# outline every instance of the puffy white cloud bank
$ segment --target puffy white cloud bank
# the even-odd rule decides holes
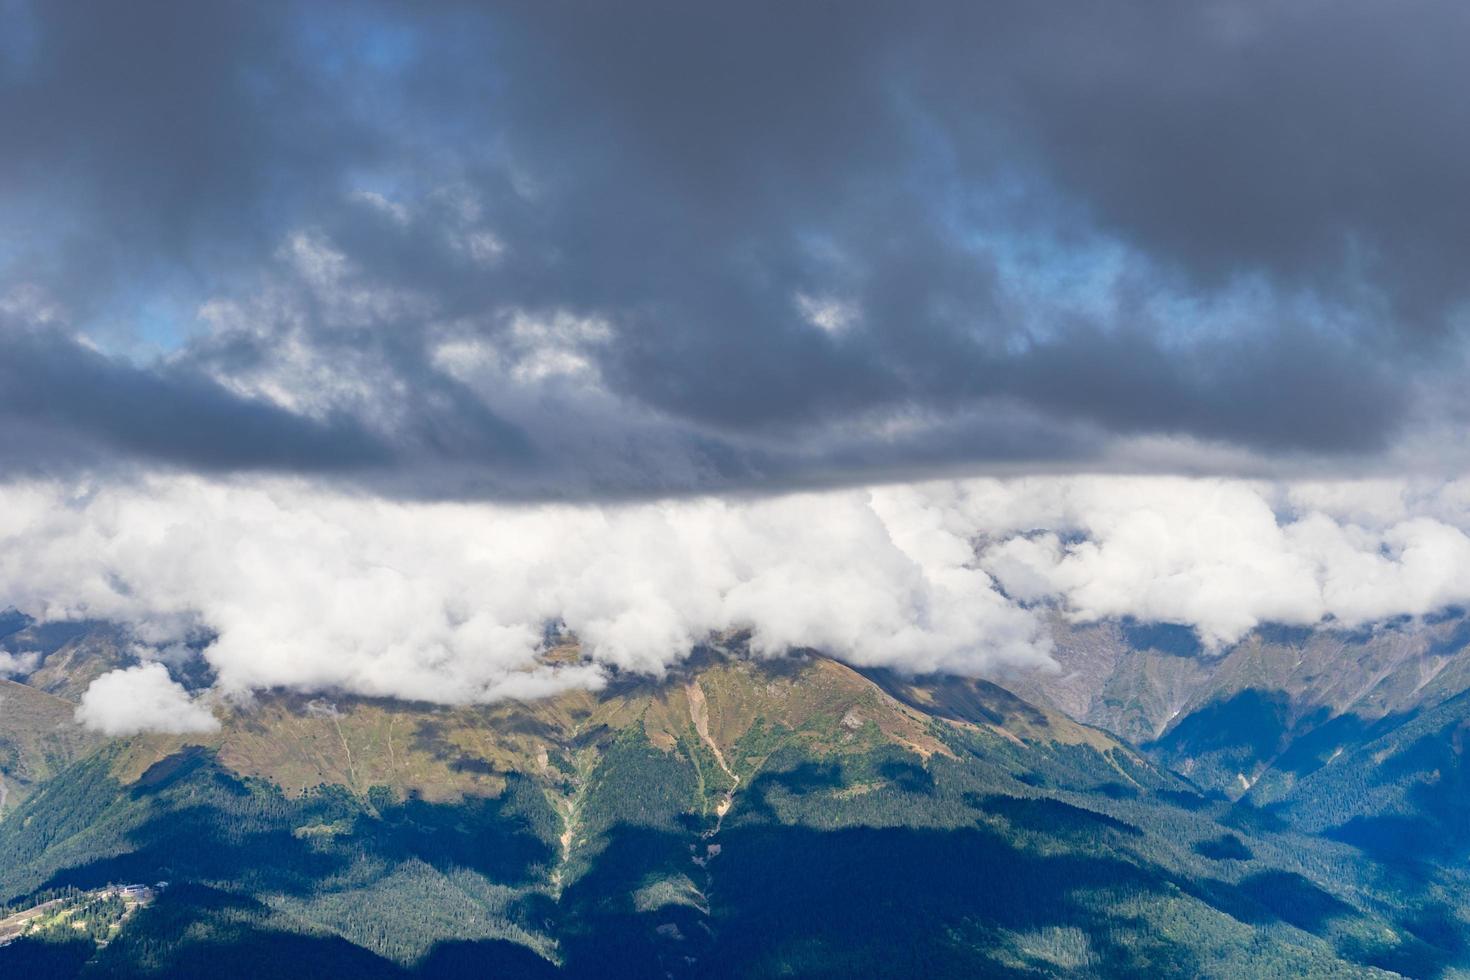
[[[1013,597],[1023,600],[1058,599],[1071,617],[1083,621],[1126,616],[1191,625],[1211,647],[1233,642],[1262,622],[1312,626],[1326,620],[1353,627],[1402,615],[1425,615],[1470,599],[1470,481],[1421,485],[1375,481],[1281,486],[1220,480],[1080,478],[966,485],[957,495],[960,520],[989,537],[980,561]]]
[[[120,621],[160,651],[194,631],[215,637],[204,651],[224,696],[277,686],[453,703],[536,696],[603,683],[608,667],[658,674],[715,631],[750,629],[758,653],[812,646],[856,664],[975,674],[1049,664],[1045,606],[1082,620],[1127,616],[1192,625],[1211,646],[1231,642],[1262,622],[1361,624],[1470,601],[1470,481],[1418,485],[1410,482],[1271,484],[1209,479],[1072,477],[927,483],[743,500],[709,498],[599,506],[409,503],[336,493],[301,482],[212,482],[193,477],[156,477],[140,483],[79,486],[35,482],[0,486],[0,602],[45,619],[92,617]],[[203,725],[209,713],[153,662],[97,680],[79,714],[89,725],[110,732]],[[584,642],[583,662],[551,666],[537,659],[547,622],[560,620]]]
[[[180,733],[211,731],[219,727],[208,707],[191,698],[184,688],[172,680],[164,664],[151,662],[106,673],[93,682],[84,693],[76,713],[77,722],[109,735],[130,735],[145,731]]]

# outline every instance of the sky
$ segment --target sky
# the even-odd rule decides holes
[[[816,645],[857,662],[979,673],[1048,657],[1039,604],[1079,617],[1133,616],[1193,625],[1207,644],[1229,643],[1258,622],[1370,622],[1463,601],[1470,335],[1470,105],[1465,99],[1470,9],[1457,2],[953,3],[188,3],[74,4],[0,0],[0,500],[6,602],[39,616],[118,618],[157,656],[198,634],[225,691],[281,685],[459,701],[594,684],[610,669],[662,670],[712,629],[750,628],[763,648]],[[573,624],[592,653],[563,676],[531,657],[546,620]],[[974,512],[975,500],[1018,495],[1046,503],[1021,522]],[[184,697],[142,667],[108,690]],[[314,622],[281,581],[341,612],[341,628]]]

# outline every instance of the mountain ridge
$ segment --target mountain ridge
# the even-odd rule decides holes
[[[103,739],[43,781],[0,825],[0,903],[123,880],[177,882],[106,948],[75,957],[94,976],[131,976],[191,962],[201,928],[260,975],[300,942],[326,943],[323,962],[389,975],[442,975],[453,943],[474,967],[514,961],[513,975],[597,975],[611,960],[627,964],[624,976],[834,974],[863,960],[908,973],[926,963],[940,975],[1134,975],[1141,973],[1440,976],[1453,969],[1466,928],[1465,875],[1447,860],[1409,870],[1375,843],[1377,809],[1327,811],[1318,798],[1345,799],[1324,775],[1305,776],[1298,806],[1244,792],[1236,800],[1171,770],[1159,745],[1140,747],[991,681],[854,668],[808,650],[777,658],[751,657],[736,638],[698,650],[664,677],[614,676],[602,691],[572,690],[544,700],[455,707],[268,690],[240,703],[217,702],[218,732]],[[1411,765],[1400,783],[1361,798],[1397,807],[1424,782]],[[559,642],[546,656],[567,663],[580,656],[573,642]],[[1454,812],[1439,806],[1429,827],[1443,831]],[[71,640],[66,656],[107,647]],[[923,913],[892,907],[895,888]],[[72,702],[37,692],[58,713]]]

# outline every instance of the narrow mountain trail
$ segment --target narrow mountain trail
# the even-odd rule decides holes
[[[393,732],[396,721],[396,716],[390,714],[387,732],[387,745],[390,762],[390,772],[395,779],[398,772],[398,765],[393,740]]]
[[[343,747],[348,768],[348,772],[351,788],[355,791],[359,791],[358,781],[350,747],[340,724],[339,718],[334,708],[331,718],[336,732]]]
[[[705,834],[707,838],[717,834],[721,828],[724,817],[733,804],[734,794],[740,783],[740,778],[727,763],[719,746],[710,733],[708,721],[708,703],[698,680],[694,679],[686,684],[685,690],[689,705],[691,719],[699,736],[710,749],[717,763],[731,780],[732,785],[715,809],[717,819],[715,827]]]

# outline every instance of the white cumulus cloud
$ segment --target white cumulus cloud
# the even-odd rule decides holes
[[[1470,541],[1463,518],[1464,481],[1426,487],[1406,483],[1353,483],[1286,486],[1216,479],[1076,477],[972,484],[956,507],[987,540],[980,562],[1019,600],[1056,599],[1077,620],[1126,617],[1191,625],[1210,646],[1231,643],[1261,623],[1312,625],[1328,620],[1352,627],[1401,615],[1421,615],[1470,601]]]
[[[758,654],[811,646],[855,664],[976,675],[1050,665],[1046,620],[1052,607],[1079,621],[1126,617],[1190,625],[1209,646],[1228,645],[1261,623],[1358,625],[1470,603],[1470,520],[1465,483],[1285,484],[1151,477],[1063,477],[948,481],[746,499],[697,498],[595,506],[403,502],[342,493],[300,481],[213,481],[195,477],[157,476],[139,482],[73,486],[40,482],[0,485],[0,599],[42,619],[95,618],[126,623],[139,640],[161,651],[190,635],[213,637],[203,651],[226,697],[272,686],[460,704],[602,686],[613,669],[660,674],[715,632],[746,629]],[[203,713],[155,664],[101,680],[85,707],[95,727],[128,727],[105,709],[133,686],[152,691],[175,710],[159,714],[202,723]],[[549,664],[539,659],[546,625],[560,621],[583,642],[582,662]]]
[[[190,478],[157,478],[141,486],[97,488],[83,495],[44,485],[4,488],[0,498],[0,592],[27,612],[47,618],[88,617],[124,621],[159,645],[201,625],[218,638],[204,651],[226,693],[281,686],[453,703],[528,696],[602,684],[609,667],[658,674],[715,631],[750,629],[756,650],[777,654],[793,646],[821,648],[855,663],[970,673],[1047,661],[1038,618],[998,594],[962,535],[924,525],[909,500],[880,491],[857,490],[746,501],[703,499],[596,507],[402,503],[336,494],[299,484],[225,484]],[[560,620],[582,640],[587,659],[581,664],[546,666],[536,660],[546,623]]]
[[[112,736],[130,735],[145,732],[188,733],[213,731],[220,725],[207,706],[192,698],[183,687],[171,679],[166,668],[160,663],[153,662],[108,672],[94,680],[83,694],[80,705],[76,710],[76,720],[88,728]]]
[[[0,650],[0,677],[7,677],[27,673],[35,668],[40,659],[39,653],[32,651],[16,653]]]

